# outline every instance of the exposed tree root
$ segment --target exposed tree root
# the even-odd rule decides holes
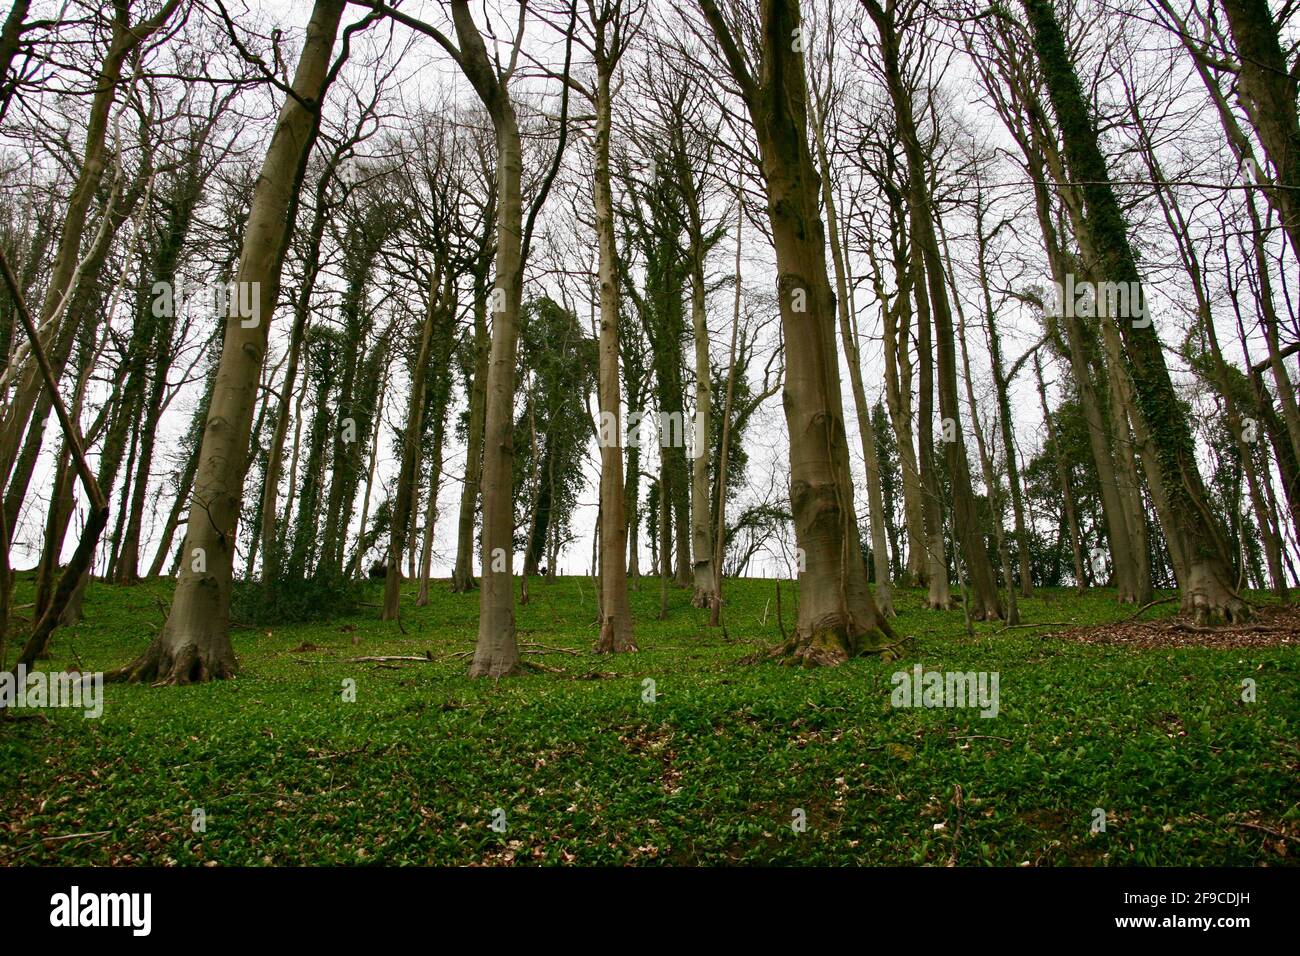
[[[559,653],[568,654],[574,656],[580,656],[580,652],[572,649],[558,647],[532,642],[527,642],[520,645],[523,653],[543,654],[548,653]]]
[[[898,657],[897,649],[913,638],[897,640],[886,622],[880,621],[875,628],[846,627],[842,622],[831,621],[804,631],[799,631],[776,646],[743,659],[742,663],[754,663],[765,660],[773,660],[785,666],[813,667],[822,666],[837,666],[854,657],[878,654],[889,661]]]
[[[453,577],[450,587],[451,593],[467,593],[478,589],[478,583],[472,576],[465,578],[461,578]]]
[[[554,673],[561,674],[565,673],[562,668],[553,667],[536,662],[522,661],[520,663],[521,672],[526,670],[549,673]]]
[[[1005,617],[997,611],[997,607],[979,606],[972,605],[970,616],[971,621],[983,621],[987,622],[996,621],[1002,621]]]
[[[1251,610],[1239,596],[1221,580],[1221,576],[1214,574],[1214,568],[1199,564],[1193,564],[1187,587],[1183,589],[1182,614],[1190,614],[1193,620],[1202,627],[1216,626],[1216,624],[1241,624],[1251,616]]]
[[[175,647],[163,636],[158,636],[146,652],[134,661],[105,675],[105,680],[109,682],[147,683],[153,686],[174,686],[233,678],[237,673],[237,664],[227,641],[217,642],[224,647],[202,649],[193,640],[185,640]]]
[[[1130,621],[1135,620],[1151,607],[1173,602],[1179,598],[1171,597],[1169,598],[1159,599],[1153,600],[1141,606],[1128,620]]]

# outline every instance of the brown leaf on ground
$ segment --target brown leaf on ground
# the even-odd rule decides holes
[[[1122,621],[1109,624],[1076,628],[1044,634],[1043,638],[1094,644],[1108,644],[1147,649],[1184,647],[1243,648],[1261,648],[1279,646],[1300,646],[1300,608],[1266,605],[1253,608],[1251,618],[1244,623],[1206,627],[1195,624],[1189,615],[1180,615],[1149,621]]]

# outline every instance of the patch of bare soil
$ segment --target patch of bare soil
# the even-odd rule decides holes
[[[1179,615],[1150,621],[1132,620],[1066,630],[1042,635],[1046,639],[1055,639],[1093,644],[1110,644],[1145,649],[1187,647],[1240,648],[1261,648],[1279,646],[1300,646],[1300,607],[1267,605],[1252,607],[1252,617],[1247,622],[1209,627],[1195,624],[1189,615]]]

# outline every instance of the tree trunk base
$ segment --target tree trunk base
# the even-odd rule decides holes
[[[210,642],[206,649],[191,639],[169,640],[165,633],[156,638],[145,653],[134,661],[106,675],[107,682],[148,683],[152,686],[177,686],[236,677],[238,669],[237,662],[228,638],[222,637]]]
[[[600,635],[598,641],[593,648],[593,652],[597,654],[628,653],[637,652],[639,649],[632,634],[630,625],[618,626],[613,618],[608,618],[602,624]]]
[[[483,678],[499,679],[505,677],[519,676],[529,672],[518,660],[512,661],[502,660],[474,661],[470,666],[467,676],[472,679]]]
[[[976,599],[972,596],[969,616],[972,621],[1000,621],[1004,619],[1004,613],[1002,609],[996,602],[992,603]]]
[[[746,659],[746,663],[764,659],[776,661],[784,666],[814,667],[823,666],[837,666],[852,658],[877,654],[888,660],[896,659],[898,642],[887,624],[882,621],[873,629],[862,631],[847,626],[842,622],[831,622],[798,632],[783,643],[765,652]]]
[[[878,586],[875,588],[874,597],[877,609],[883,617],[887,619],[896,617],[897,613],[893,605],[892,598],[892,588],[888,586]]]
[[[485,640],[481,635],[467,676],[471,678],[484,678],[499,679],[503,677],[518,676],[528,672],[521,661],[515,636],[514,624],[510,623],[509,627]]]
[[[1225,570],[1216,562],[1198,562],[1191,565],[1186,586],[1182,592],[1181,611],[1192,615],[1196,624],[1202,626],[1226,623],[1241,623],[1249,617],[1249,608],[1227,582]]]
[[[472,575],[452,576],[451,587],[452,593],[467,593],[477,589],[477,583]]]
[[[699,609],[704,609],[711,608],[716,598],[716,592],[710,587],[704,587],[696,585],[691,601],[692,606]]]
[[[1117,603],[1121,605],[1138,605],[1145,602],[1140,601],[1136,591],[1130,591],[1122,588],[1117,591]]]

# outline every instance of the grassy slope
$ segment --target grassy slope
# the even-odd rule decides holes
[[[803,671],[736,660],[779,638],[770,581],[731,582],[728,639],[707,628],[685,592],[673,590],[669,620],[657,622],[658,583],[632,595],[641,653],[613,659],[595,657],[592,584],[573,578],[532,586],[533,602],[518,612],[521,639],[582,651],[529,658],[563,670],[493,684],[465,679],[465,660],[443,656],[473,647],[478,597],[437,590],[429,608],[406,608],[406,635],[366,614],[347,621],[236,633],[242,673],[236,681],[186,688],[108,687],[102,720],[64,711],[0,726],[0,863],[213,864],[629,862],[837,864],[1287,864],[1300,848],[1244,823],[1300,835],[1300,684],[1295,649],[1143,651],[1042,640],[1026,629],[1000,634],[984,624],[967,640],[960,615],[924,612],[917,593],[899,593],[898,631],[920,639],[897,663],[865,658],[831,670]],[[170,583],[153,581],[135,588],[90,587],[85,625],[57,634],[50,668],[110,668],[138,652],[156,628]],[[890,674],[920,661],[927,669],[1000,671],[1001,714],[983,720],[975,710],[890,708]],[[1101,622],[1127,616],[1106,595],[1040,594],[1022,607],[1026,621]],[[392,667],[340,662],[360,654],[421,654],[427,649],[443,660]],[[1258,682],[1258,703],[1240,701],[1240,682],[1249,676]],[[1105,834],[1089,833],[1096,806],[1109,814]],[[192,809],[206,811],[207,833],[191,833]],[[506,810],[507,833],[487,827],[496,807]],[[346,677],[357,680],[357,703],[341,700]],[[659,700],[642,702],[643,679],[655,680]],[[807,832],[790,827],[795,807],[806,810]],[[39,838],[101,831],[107,835],[50,842]],[[15,600],[30,601],[30,583],[23,581]],[[305,640],[321,649],[293,652]]]

